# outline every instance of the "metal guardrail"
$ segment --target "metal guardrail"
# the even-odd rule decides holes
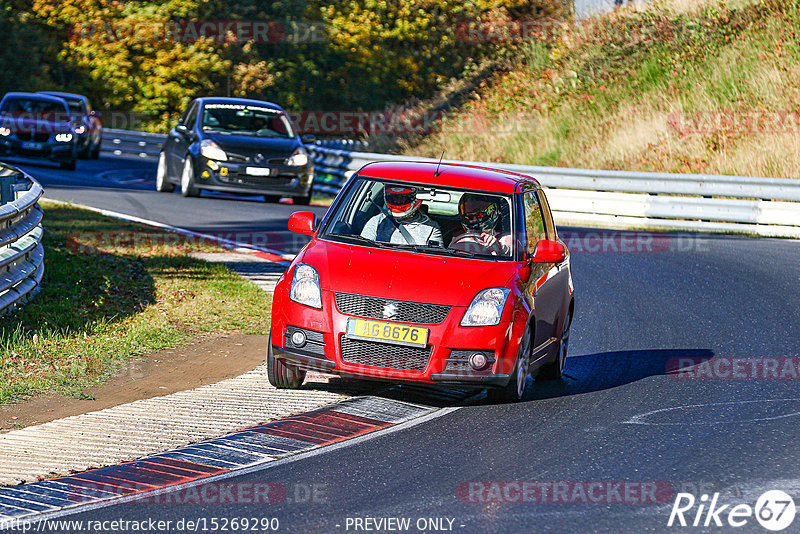
[[[504,169],[533,177],[548,189],[548,198],[555,216],[561,224],[695,231],[744,233],[767,237],[800,238],[800,180],[716,175],[678,174],[576,169],[479,162],[444,160],[446,162]],[[335,193],[353,173],[367,163],[377,161],[412,161],[437,162],[434,159],[340,150],[311,145],[311,155],[316,167],[315,190]]]
[[[560,168],[495,163],[443,160],[447,163],[456,163],[504,169],[533,177],[549,189],[548,195],[553,211],[561,224],[719,232],[738,232],[767,237],[800,238],[800,180],[716,175],[653,173]],[[361,141],[319,141],[307,146],[315,166],[314,192],[336,195],[350,175],[367,163],[377,161],[415,161],[436,162],[432,159],[355,151],[365,146]],[[119,155],[131,154],[141,157],[157,156],[165,135],[106,129],[104,133],[103,149]]]
[[[41,241],[43,229],[41,224],[43,213],[38,201],[43,192],[41,185],[28,175],[12,167],[0,163],[0,314],[26,303],[38,291],[44,272],[44,253]]]

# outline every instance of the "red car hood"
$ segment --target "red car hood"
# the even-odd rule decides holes
[[[299,260],[316,268],[320,277],[321,289],[326,290],[402,300],[456,306],[468,306],[478,291],[488,288],[505,286],[518,267],[516,263],[439,256],[407,251],[380,249],[322,241],[314,239]]]

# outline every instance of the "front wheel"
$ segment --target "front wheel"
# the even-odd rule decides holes
[[[71,159],[73,160],[63,161],[59,163],[60,168],[64,170],[75,170],[76,168],[76,159]]]
[[[532,335],[531,337],[530,327],[526,327],[518,352],[514,369],[508,384],[501,388],[487,390],[487,395],[490,401],[498,403],[509,403],[518,402],[523,398],[529,373],[531,345]]]
[[[187,154],[184,164],[181,177],[181,192],[184,197],[194,197],[198,196],[200,191],[194,184],[194,173],[192,160],[190,155]]]
[[[565,321],[558,349],[557,359],[553,362],[542,366],[536,378],[542,380],[557,380],[562,378],[566,362],[572,316],[572,313],[568,311]]]
[[[268,340],[267,364],[268,378],[270,384],[279,389],[297,389],[301,387],[306,375],[306,371],[285,363],[274,357],[270,336]]]
[[[162,151],[159,156],[156,177],[156,190],[159,192],[173,192],[176,186],[168,181],[166,170],[166,160],[165,155]]]
[[[310,190],[307,195],[299,197],[293,197],[293,203],[296,205],[308,206],[310,203],[312,195]]]
[[[99,159],[101,147],[101,143],[99,140],[98,142],[90,152],[89,155],[90,159]]]

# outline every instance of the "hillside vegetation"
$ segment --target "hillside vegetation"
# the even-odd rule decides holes
[[[410,154],[438,157],[444,149],[448,158],[551,166],[786,177],[800,176],[800,0],[739,1],[735,2],[677,0],[622,10],[575,25],[562,25],[547,39],[528,41],[513,62],[475,90],[438,134],[404,140],[399,149]]]

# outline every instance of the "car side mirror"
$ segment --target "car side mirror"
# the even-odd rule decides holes
[[[91,116],[94,116],[98,118],[102,118],[102,113],[98,111],[94,110],[93,109],[90,113]]]
[[[317,139],[315,135],[311,134],[306,134],[302,135],[301,140],[303,144],[309,144],[314,143]]]
[[[530,261],[540,263],[561,263],[566,257],[566,249],[561,243],[547,239],[541,240],[537,243],[533,256],[530,256]]]
[[[288,220],[288,229],[293,232],[314,237],[315,233],[314,229],[315,221],[315,216],[313,212],[307,211],[300,211],[292,214]]]
[[[189,132],[188,128],[184,125],[182,124],[178,124],[175,128],[175,130],[179,133],[183,135],[187,135]]]

